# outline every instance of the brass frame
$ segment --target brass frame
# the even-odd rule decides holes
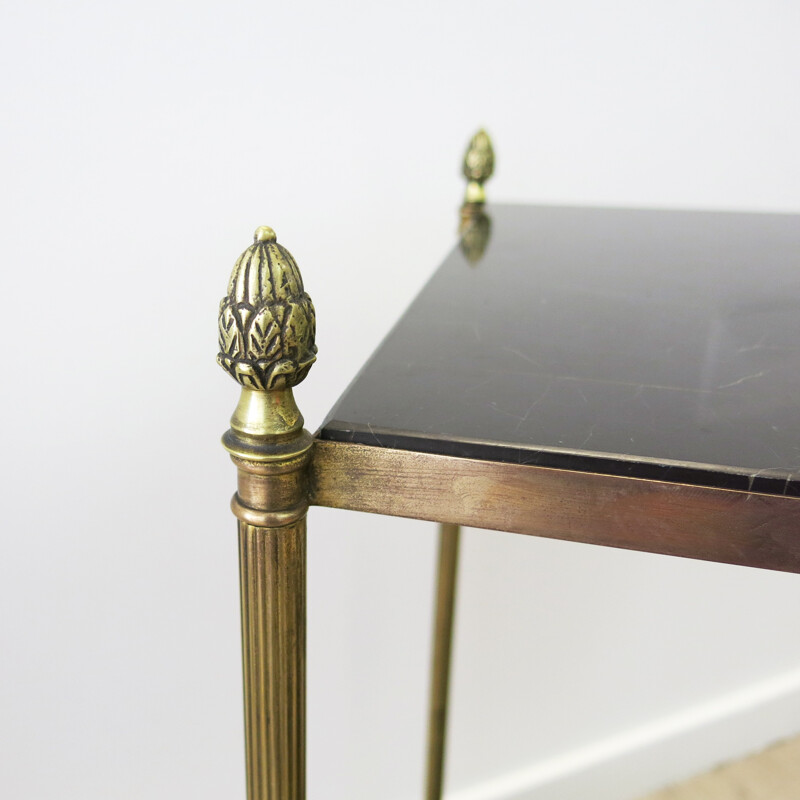
[[[346,443],[317,440],[310,467],[311,504],[503,531],[790,572],[800,572],[800,538],[797,527],[800,498],[693,486],[683,484],[504,463]]]

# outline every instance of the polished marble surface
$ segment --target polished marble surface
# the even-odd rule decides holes
[[[488,207],[490,239],[471,251],[457,245],[333,409],[319,433],[320,438],[373,445],[779,494],[800,495],[800,216],[732,213],[511,206]]]

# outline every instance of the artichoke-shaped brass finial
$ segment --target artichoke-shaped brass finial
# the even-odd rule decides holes
[[[492,175],[494,167],[494,154],[490,138],[485,130],[481,129],[472,137],[463,161],[463,173],[468,181],[465,197],[464,204],[481,204],[486,202],[486,196],[483,185]]]
[[[316,358],[315,331],[315,312],[310,297],[305,293],[301,276],[295,260],[286,248],[276,242],[276,233],[266,225],[255,230],[254,243],[245,250],[234,265],[226,297],[221,300],[219,312],[219,353],[216,361],[245,389],[266,390],[290,388],[303,381]]]

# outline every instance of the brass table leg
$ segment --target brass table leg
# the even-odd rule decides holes
[[[292,388],[304,378],[316,357],[314,310],[292,255],[278,243],[271,227],[257,228],[253,244],[236,261],[225,299],[220,304],[218,362],[242,386],[240,399],[223,442],[238,470],[238,490],[230,504],[238,519],[240,567],[247,788],[248,800],[305,800],[306,511],[309,505],[307,471],[313,440],[293,399]]]
[[[311,437],[305,430],[278,442],[263,441],[262,451],[272,450],[272,460],[255,461],[255,454],[237,453],[236,446],[245,449],[248,443],[236,436],[237,413],[233,416],[231,431],[223,438],[239,471],[238,491],[230,505],[239,519],[239,544],[247,786],[248,800],[302,800],[305,796],[305,659],[306,637],[306,467],[310,454]],[[269,401],[271,393],[262,391],[259,395]]]
[[[455,598],[457,563],[460,534],[460,526],[453,524],[441,524],[439,535],[439,552],[430,693],[425,800],[438,800],[442,797],[448,694]]]
[[[305,604],[306,538],[305,519],[284,528],[268,529],[239,522],[242,630],[246,747],[247,791],[250,800],[296,800],[305,796]]]

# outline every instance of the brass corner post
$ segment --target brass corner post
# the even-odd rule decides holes
[[[482,258],[487,248],[491,235],[491,219],[485,209],[486,197],[484,183],[493,175],[494,165],[494,153],[491,139],[484,130],[480,130],[471,140],[463,159],[462,170],[464,176],[468,181],[464,200],[461,207],[459,228],[460,248],[470,265],[475,266]]]
[[[437,568],[428,716],[425,783],[424,794],[425,800],[441,800],[443,793],[449,686],[452,647],[460,525],[443,523],[439,527],[439,550]],[[484,256],[491,234],[491,219],[485,210],[486,195],[483,185],[492,175],[494,168],[494,154],[491,139],[482,128],[471,139],[462,163],[462,172],[468,182],[464,199],[460,211],[459,233],[461,250],[468,262],[474,266]]]
[[[313,440],[294,401],[291,388],[304,379],[316,357],[314,309],[293,256],[276,241],[275,231],[265,226],[256,230],[253,244],[237,260],[219,311],[219,364],[242,386],[241,396],[222,441],[238,469],[238,489],[230,505],[238,519],[239,539],[247,785],[248,800],[304,800],[305,792],[306,513],[308,502],[306,471]]]

